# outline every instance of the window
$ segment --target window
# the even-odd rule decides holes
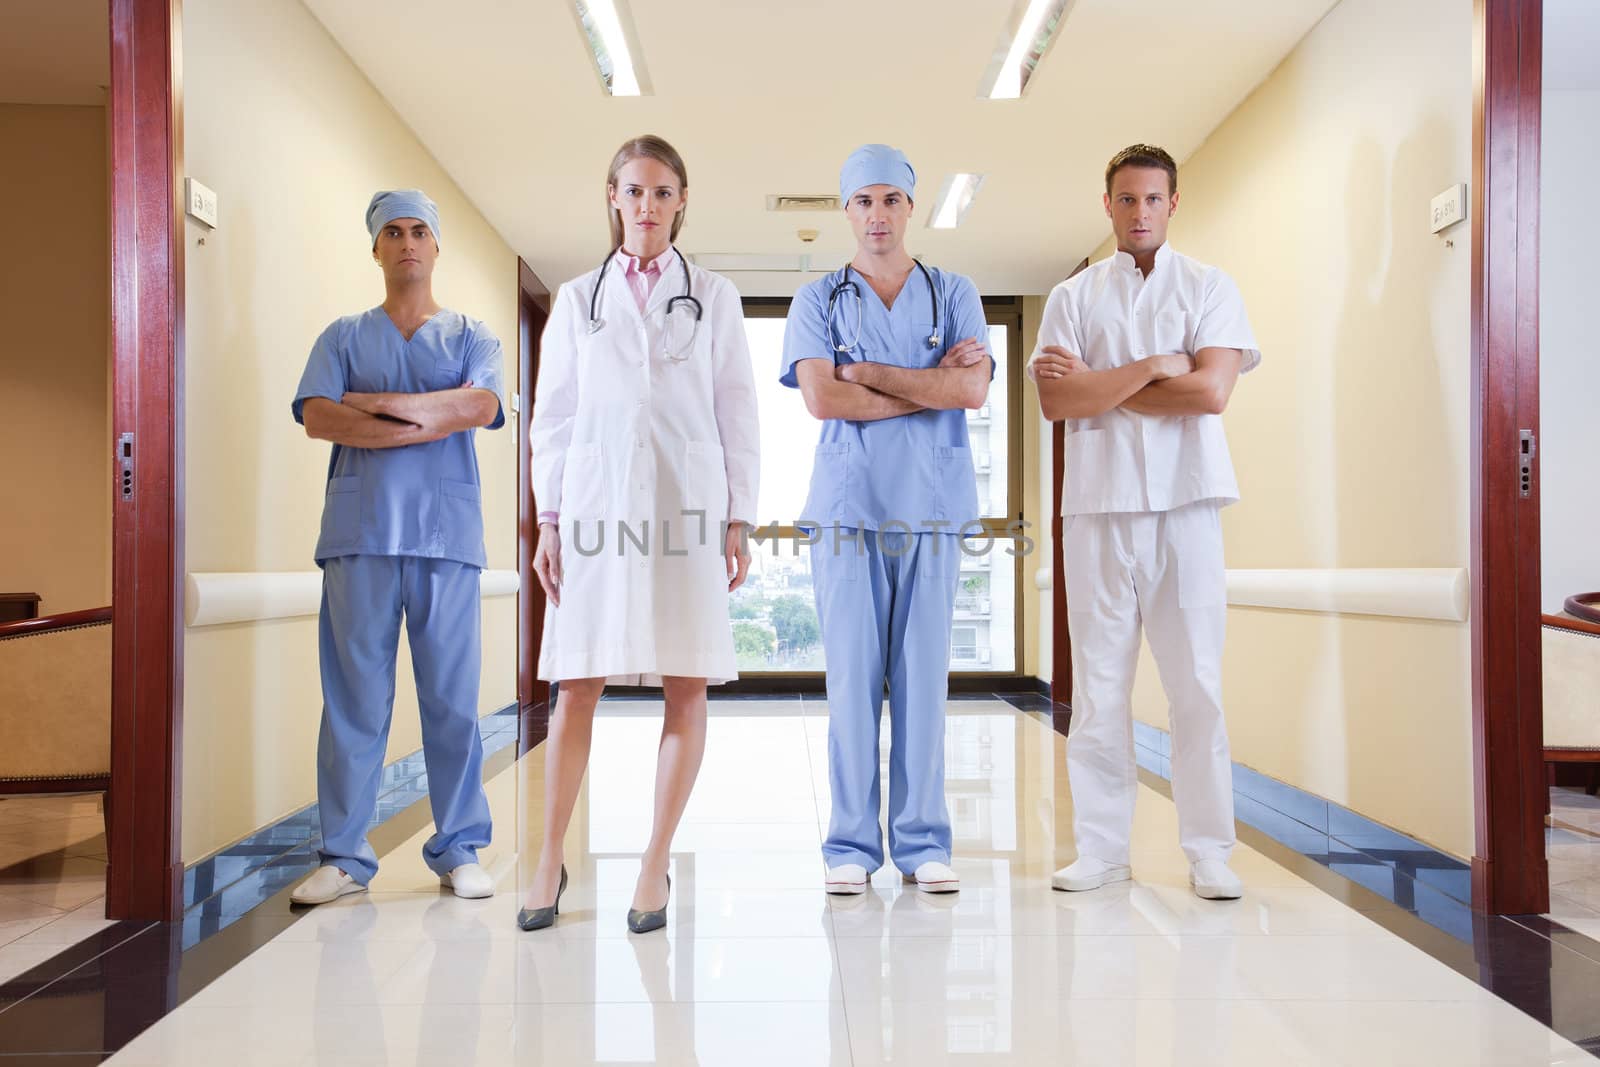
[[[750,577],[731,602],[737,662],[741,673],[809,673],[823,670],[823,655],[811,581],[809,553],[800,531],[791,524],[800,516],[809,489],[813,451],[820,431],[797,392],[778,383],[787,301],[746,300],[745,325],[754,367],[762,437],[760,522],[763,541],[752,541]],[[1017,669],[1020,607],[1016,598],[1022,572],[1021,546],[1004,535],[1020,508],[1019,426],[1014,417],[1021,393],[1014,369],[1020,366],[1020,300],[985,300],[990,345],[997,367],[986,405],[967,414],[980,508],[991,542],[987,552],[976,538],[962,557],[955,611],[951,671],[1012,673]],[[780,523],[776,539],[770,536],[773,521]]]

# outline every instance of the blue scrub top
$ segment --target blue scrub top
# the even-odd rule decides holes
[[[877,529],[900,522],[915,532],[954,532],[980,518],[965,409],[925,410],[877,421],[824,420],[816,451],[808,499],[798,525]],[[977,288],[966,277],[929,267],[939,303],[940,345],[931,348],[926,340],[933,331],[932,305],[923,271],[913,268],[892,307],[887,309],[867,281],[852,270],[851,277],[861,291],[861,338],[850,354],[835,353],[835,337],[842,343],[853,338],[856,301],[846,292],[835,306],[834,335],[830,337],[827,321],[828,297],[842,276],[839,270],[802,288],[793,299],[787,317],[780,383],[798,389],[795,364],[803,359],[870,360],[913,369],[934,368],[952,345],[973,337],[988,343],[988,327]]]
[[[316,562],[348,555],[414,556],[454,560],[481,568],[486,567],[479,472],[472,429],[431,442],[378,450],[333,444]],[[406,340],[381,306],[337,320],[325,329],[314,345],[291,408],[295,420],[303,425],[303,401],[316,396],[339,402],[346,392],[433,392],[472,384],[502,397],[503,364],[501,343],[482,322],[443,308]],[[504,424],[503,406],[488,429]]]

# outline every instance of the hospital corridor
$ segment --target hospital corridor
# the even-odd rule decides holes
[[[0,201],[11,206],[0,270],[0,796],[0,1066],[812,1065],[1584,1065],[1600,1058],[1600,595],[1588,256],[1600,233],[1588,189],[1600,158],[1600,6],[1581,0],[824,0],[805,5],[699,0],[0,0]]]

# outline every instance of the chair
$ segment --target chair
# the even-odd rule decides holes
[[[104,808],[108,835],[110,830],[111,611],[110,607],[0,624],[0,736],[6,739],[0,750],[0,795],[93,792],[106,793]]]

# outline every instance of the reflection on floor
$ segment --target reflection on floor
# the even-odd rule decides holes
[[[1551,811],[1546,832],[1547,852],[1551,889],[1550,918],[1593,938],[1600,939],[1600,797],[1592,796],[1579,788],[1555,787],[1551,789]]]
[[[1588,1055],[1471,981],[1249,848],[1234,857],[1248,894],[1238,903],[1201,902],[1188,890],[1171,802],[1142,787],[1136,826],[1135,884],[1077,896],[1051,892],[1049,873],[1072,857],[1062,741],[1042,718],[998,702],[951,703],[947,742],[949,789],[963,890],[956,896],[925,896],[882,869],[865,897],[824,897],[818,846],[828,815],[825,706],[816,701],[714,703],[705,767],[676,845],[669,929],[639,938],[625,932],[625,915],[649,819],[660,705],[638,702],[604,704],[566,858],[572,880],[556,928],[524,935],[512,923],[540,819],[542,747],[490,783],[501,852],[489,858],[501,890],[491,901],[467,902],[442,894],[416,855],[426,831],[388,856],[371,892],[313,910],[125,1047],[113,1064],[684,1064],[1153,1064],[1592,1063]]]
[[[5,982],[109,924],[103,917],[107,857],[100,795],[13,797],[0,800],[0,982]]]

